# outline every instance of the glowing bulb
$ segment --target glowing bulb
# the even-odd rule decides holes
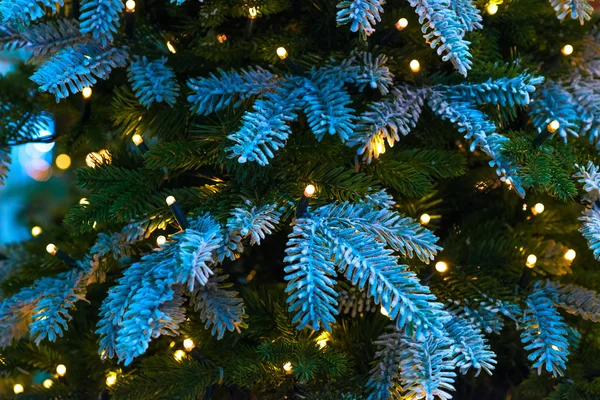
[[[191,351],[195,346],[194,342],[189,338],[188,338],[184,340],[183,343],[184,348],[188,351]]]
[[[39,236],[42,232],[42,228],[38,226],[34,226],[31,230],[31,233],[33,237],[35,237]]]
[[[227,36],[224,34],[219,34],[218,36],[217,34],[217,39],[219,43],[222,43],[226,41],[227,40]]]
[[[53,386],[53,381],[51,379],[47,379],[45,380],[44,380],[42,385],[43,385],[44,388],[49,389]]]
[[[87,198],[83,197],[85,198],[81,198],[79,202],[80,205],[88,205],[90,204]]]
[[[102,159],[101,155],[97,152],[90,152],[86,157],[85,161],[87,166],[91,168],[95,168],[98,164],[101,164],[102,160]]]
[[[15,394],[19,394],[24,392],[24,387],[20,384],[15,384],[13,388]]]
[[[117,374],[113,372],[109,373],[106,379],[106,384],[107,386],[111,386],[115,384],[117,380]]]
[[[551,345],[551,348],[556,351],[560,351],[560,348],[555,345]]]
[[[437,263],[436,262],[435,268],[438,272],[443,273],[447,271],[448,267],[447,263],[441,261]]]
[[[168,196],[166,199],[166,204],[170,206],[176,202],[176,200],[174,196]]]
[[[60,364],[56,367],[56,371],[59,376],[64,376],[66,373],[67,369],[65,365],[61,364]]]
[[[137,146],[139,146],[142,142],[143,144],[143,139],[141,135],[137,134],[135,134],[132,138],[133,143]]]
[[[132,12],[136,10],[135,9],[136,4],[134,0],[127,0],[125,4],[126,8],[128,12]]]
[[[176,343],[175,341],[172,341],[169,346],[171,348],[175,347]]]
[[[537,261],[537,257],[533,254],[529,254],[526,260],[526,266],[529,268],[534,268]]]
[[[395,26],[399,31],[403,30],[408,24],[408,20],[405,18],[401,18],[396,22]]]
[[[420,71],[420,64],[418,60],[412,60],[409,65],[411,70],[416,73]]]
[[[252,7],[248,9],[249,17],[249,18],[253,19],[256,18],[257,14],[257,9],[256,7]]]
[[[83,94],[84,99],[87,99],[91,97],[92,93],[92,89],[89,87],[84,87],[82,91],[82,96]]]
[[[66,154],[62,154],[58,155],[55,161],[56,166],[61,170],[65,170],[69,168],[71,164],[71,158]]]
[[[373,137],[373,154],[375,158],[378,158],[380,154],[384,154],[386,150],[383,136],[381,135],[377,135]]]
[[[545,210],[545,206],[541,203],[536,203],[532,209],[532,213],[535,215],[540,214]]]
[[[288,54],[287,50],[283,47],[278,47],[276,51],[277,54],[281,60],[285,60],[288,56]]]
[[[498,5],[494,3],[489,3],[486,7],[487,12],[489,15],[493,15],[497,13],[498,9]]]
[[[555,120],[552,120],[547,126],[547,130],[551,133],[553,133],[560,128],[560,124],[559,121]]]
[[[112,161],[112,155],[109,150],[103,149],[101,150],[99,150],[98,153],[100,155],[102,164],[103,163],[110,164]]]
[[[158,246],[162,246],[167,240],[165,236],[161,235],[157,237],[156,242]]]
[[[310,198],[314,195],[315,191],[315,189],[314,185],[310,184],[308,185],[307,185],[304,191],[304,196]]]
[[[283,366],[284,371],[288,374],[289,374],[293,371],[293,367],[291,363],[292,362],[286,362]]]
[[[569,261],[573,261],[575,259],[576,255],[576,254],[575,250],[571,249],[570,249],[565,253],[564,258]]]
[[[380,310],[381,314],[387,317],[389,317],[389,314],[386,308],[382,306],[381,306]]]
[[[47,245],[46,250],[49,254],[54,255],[57,253],[58,249],[54,244],[51,243]]]
[[[569,44],[568,44],[563,47],[562,47],[561,51],[563,55],[568,56],[572,54],[574,50],[573,46]]]
[[[316,342],[320,349],[322,349],[326,347],[327,345],[327,340],[325,339],[321,339],[323,340],[317,340]]]
[[[430,221],[431,219],[430,215],[425,213],[420,216],[420,220],[423,225],[427,225]]]
[[[180,361],[185,357],[186,353],[182,350],[177,350],[176,352],[175,350],[174,356],[175,360]]]
[[[171,43],[170,41],[167,41],[166,44],[167,47],[170,52],[174,54],[176,53],[176,49],[175,48]]]

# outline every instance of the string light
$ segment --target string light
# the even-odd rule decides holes
[[[13,390],[15,394],[19,394],[24,392],[24,387],[20,384],[15,384],[13,388]]]
[[[165,236],[161,235],[157,237],[156,242],[158,246],[162,246],[167,240]]]
[[[175,197],[173,196],[169,196],[166,198],[166,202],[168,206],[169,206],[173,205],[176,201]]]
[[[114,372],[110,372],[107,377],[105,382],[108,387],[112,386],[116,383],[117,379],[117,374]]]
[[[281,60],[285,60],[288,56],[288,54],[287,50],[283,47],[278,47],[276,51],[277,54]]]
[[[92,95],[92,91],[91,87],[85,87],[84,89],[83,87],[82,94],[84,99],[89,99]]]
[[[532,211],[533,215],[537,215],[542,213],[545,209],[545,206],[541,203],[536,203],[532,209]]]
[[[61,170],[65,170],[69,168],[71,164],[71,158],[66,154],[62,154],[58,155],[55,161],[56,166]]]
[[[405,18],[401,18],[396,22],[395,26],[398,31],[400,31],[407,27],[408,23],[408,20]]]
[[[387,317],[389,317],[389,314],[386,308],[382,306],[381,306],[380,310],[381,314]]]
[[[493,3],[488,3],[487,7],[486,5],[486,10],[489,15],[493,15],[496,14],[499,8],[497,4]]]
[[[35,226],[31,229],[31,233],[33,237],[35,237],[39,236],[42,232],[42,228],[39,226]]]
[[[85,198],[81,198],[79,202],[80,205],[89,205],[90,203],[87,198],[83,197]]]
[[[64,364],[60,364],[56,367],[56,371],[59,376],[64,376],[66,373],[67,369],[65,365]]]
[[[224,34],[219,34],[218,36],[217,34],[217,39],[219,43],[222,43],[226,41],[227,40],[227,36]]]
[[[110,164],[112,161],[112,155],[109,150],[103,149],[99,151],[98,152],[98,153],[102,159],[102,162],[108,164]]]
[[[142,143],[144,142],[144,141],[141,135],[138,134],[134,134],[136,135],[133,135],[132,140],[135,145],[138,146]]]
[[[57,253],[58,249],[54,244],[51,243],[46,246],[46,250],[49,254],[54,255]]]
[[[305,197],[310,198],[314,195],[315,191],[315,186],[311,184],[310,184],[308,185],[307,185],[303,193]]]
[[[127,0],[125,4],[127,12],[134,12],[136,4],[134,0]]]
[[[420,71],[420,64],[418,60],[414,59],[410,62],[409,66],[412,71],[416,73]]]
[[[252,7],[248,9],[249,18],[252,19],[256,18],[258,12],[256,7]]]
[[[174,357],[176,361],[181,361],[186,355],[185,351],[182,350],[178,350],[174,352]]]
[[[533,254],[529,254],[526,260],[526,266],[529,268],[534,268],[536,264],[537,260],[537,257]]]
[[[556,351],[560,351],[560,348],[553,344],[552,346],[551,344],[551,348]]]
[[[185,350],[190,351],[195,347],[195,345],[192,339],[188,338],[187,338],[183,341],[183,345],[185,349]]]
[[[91,168],[95,168],[97,165],[101,163],[101,159],[102,159],[99,153],[97,152],[90,152],[86,157],[85,161],[87,166]]]
[[[325,331],[324,330],[316,339],[316,343],[321,350],[327,346],[327,342],[331,339],[329,332]]]
[[[568,44],[563,47],[562,46],[561,52],[564,56],[568,56],[572,54],[574,50],[573,46],[569,44]]]
[[[45,380],[44,380],[42,385],[43,385],[44,388],[49,389],[53,386],[53,381],[51,379],[47,379]]]
[[[425,213],[420,216],[420,220],[423,225],[427,225],[431,220],[431,218],[429,214]]]
[[[172,45],[170,41],[167,41],[166,44],[167,48],[172,54],[176,54],[176,50],[174,46]]]
[[[292,373],[293,369],[291,362],[286,362],[283,366],[284,371],[288,374]]]
[[[553,133],[560,128],[560,124],[559,121],[555,120],[552,120],[547,126],[547,130],[551,133]]]
[[[569,261],[573,261],[576,257],[576,251],[572,249],[568,249],[564,256],[565,259]]]
[[[448,264],[442,261],[440,261],[436,263],[435,268],[438,272],[443,273],[447,271],[448,269]]]

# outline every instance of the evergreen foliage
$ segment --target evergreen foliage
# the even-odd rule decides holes
[[[100,43],[103,48],[114,41],[114,34],[116,34],[119,26],[119,15],[122,11],[124,7],[124,2],[116,0],[83,0],[81,7],[81,14],[80,18],[81,24],[81,32],[85,34],[91,33],[92,37]]]
[[[153,102],[160,102],[164,101],[172,107],[175,103],[178,95],[179,86],[175,79],[175,76],[172,70],[166,66],[166,57],[149,63],[145,56],[144,57],[135,59],[129,66],[128,75],[134,92],[140,103],[149,108]]]

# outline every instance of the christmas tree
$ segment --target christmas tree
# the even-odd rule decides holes
[[[34,187],[20,222],[32,228],[32,239],[0,248],[0,344],[1,398],[120,399],[600,399],[600,296],[596,291],[600,285],[600,32],[593,26],[598,19],[587,0],[190,0],[162,1],[74,0],[70,3],[41,0],[0,0],[0,41],[6,51],[19,53],[27,60],[1,79],[0,184],[9,174],[12,145],[54,143],[54,164],[36,169],[49,180]],[[48,196],[48,186],[63,194],[60,201]]]

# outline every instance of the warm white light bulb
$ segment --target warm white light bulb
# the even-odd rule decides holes
[[[526,260],[526,266],[529,268],[534,268],[537,261],[537,257],[533,254],[529,254]]]
[[[162,246],[167,240],[165,236],[161,235],[157,237],[156,242],[158,246]]]
[[[109,373],[105,381],[107,386],[112,386],[116,383],[117,379],[117,374],[113,372],[112,372],[110,373]]]
[[[293,367],[291,363],[292,362],[286,362],[283,366],[284,371],[289,374],[290,373],[293,371]]]
[[[248,9],[249,17],[252,19],[256,18],[257,14],[257,9],[256,7],[252,7]]]
[[[44,388],[49,389],[53,386],[53,381],[51,379],[47,379],[45,380],[44,380],[42,385],[43,385]]]
[[[566,44],[561,50],[562,54],[566,56],[568,56],[572,54],[574,50],[573,46],[569,44]]]
[[[408,24],[408,20],[405,18],[401,18],[396,22],[395,26],[399,31],[403,30]]]
[[[13,388],[13,390],[15,394],[19,394],[24,392],[24,387],[20,384],[15,384]]]
[[[86,99],[90,98],[92,94],[92,89],[89,87],[85,87],[84,89],[83,87],[82,94],[85,99]]]
[[[58,249],[54,244],[51,243],[47,245],[46,250],[49,254],[54,255],[57,253]]]
[[[142,142],[143,144],[143,139],[141,135],[137,134],[135,134],[132,138],[133,143],[137,146],[139,146]]]
[[[187,351],[191,351],[195,346],[195,345],[192,339],[188,338],[187,338],[183,341],[183,345],[184,347]]]
[[[227,36],[224,34],[218,34],[217,37],[218,42],[221,43],[225,43],[223,42],[227,41]]]
[[[304,191],[304,196],[310,198],[314,195],[315,191],[315,186],[311,184],[310,184],[308,185],[307,185]]]
[[[420,71],[420,64],[418,60],[415,59],[411,61],[409,65],[411,70],[416,73]]]
[[[573,261],[575,259],[576,255],[576,254],[575,250],[571,249],[570,249],[565,253],[564,258],[569,261]]]
[[[127,0],[125,4],[127,11],[131,12],[135,11],[135,8],[136,4],[134,0]]]
[[[87,198],[83,197],[85,198],[81,198],[79,202],[80,205],[88,205],[90,204]]]
[[[60,364],[56,367],[56,371],[59,376],[64,376],[66,373],[67,369],[65,365],[64,364]]]
[[[288,57],[288,53],[286,49],[284,47],[281,47],[277,48],[276,52],[280,59],[284,60],[285,59]]]
[[[555,120],[552,120],[547,126],[547,130],[551,133],[553,133],[560,128],[560,124],[559,121]]]
[[[326,347],[327,345],[327,339],[320,339],[322,340],[317,340],[316,342],[320,349],[322,349]]]
[[[446,262],[441,261],[437,263],[436,262],[435,268],[438,272],[443,273],[447,271],[448,270],[448,266]]]
[[[425,213],[420,216],[420,220],[423,225],[427,225],[430,222],[431,218],[429,214]]]
[[[532,213],[535,215],[540,214],[545,210],[545,206],[541,203],[536,203],[532,209]]]
[[[58,155],[55,161],[56,166],[60,169],[64,170],[68,169],[71,164],[71,158],[66,154],[62,154]]]
[[[176,202],[176,200],[174,196],[168,196],[166,199],[166,204],[170,206]]]
[[[86,157],[85,161],[87,166],[91,168],[95,168],[97,165],[102,163],[102,159],[101,155],[97,152],[90,152]]]
[[[169,40],[168,42],[167,40],[166,45],[168,49],[171,53],[176,54],[176,50],[174,46],[173,46]]]
[[[487,12],[489,15],[493,15],[496,14],[499,8],[497,4],[493,3],[489,3],[486,7]]]
[[[175,360],[180,361],[185,357],[186,353],[182,350],[177,350],[176,352],[175,350],[174,356]]]
[[[42,232],[42,228],[38,226],[34,226],[31,230],[31,232],[32,236],[36,237],[40,235]]]

